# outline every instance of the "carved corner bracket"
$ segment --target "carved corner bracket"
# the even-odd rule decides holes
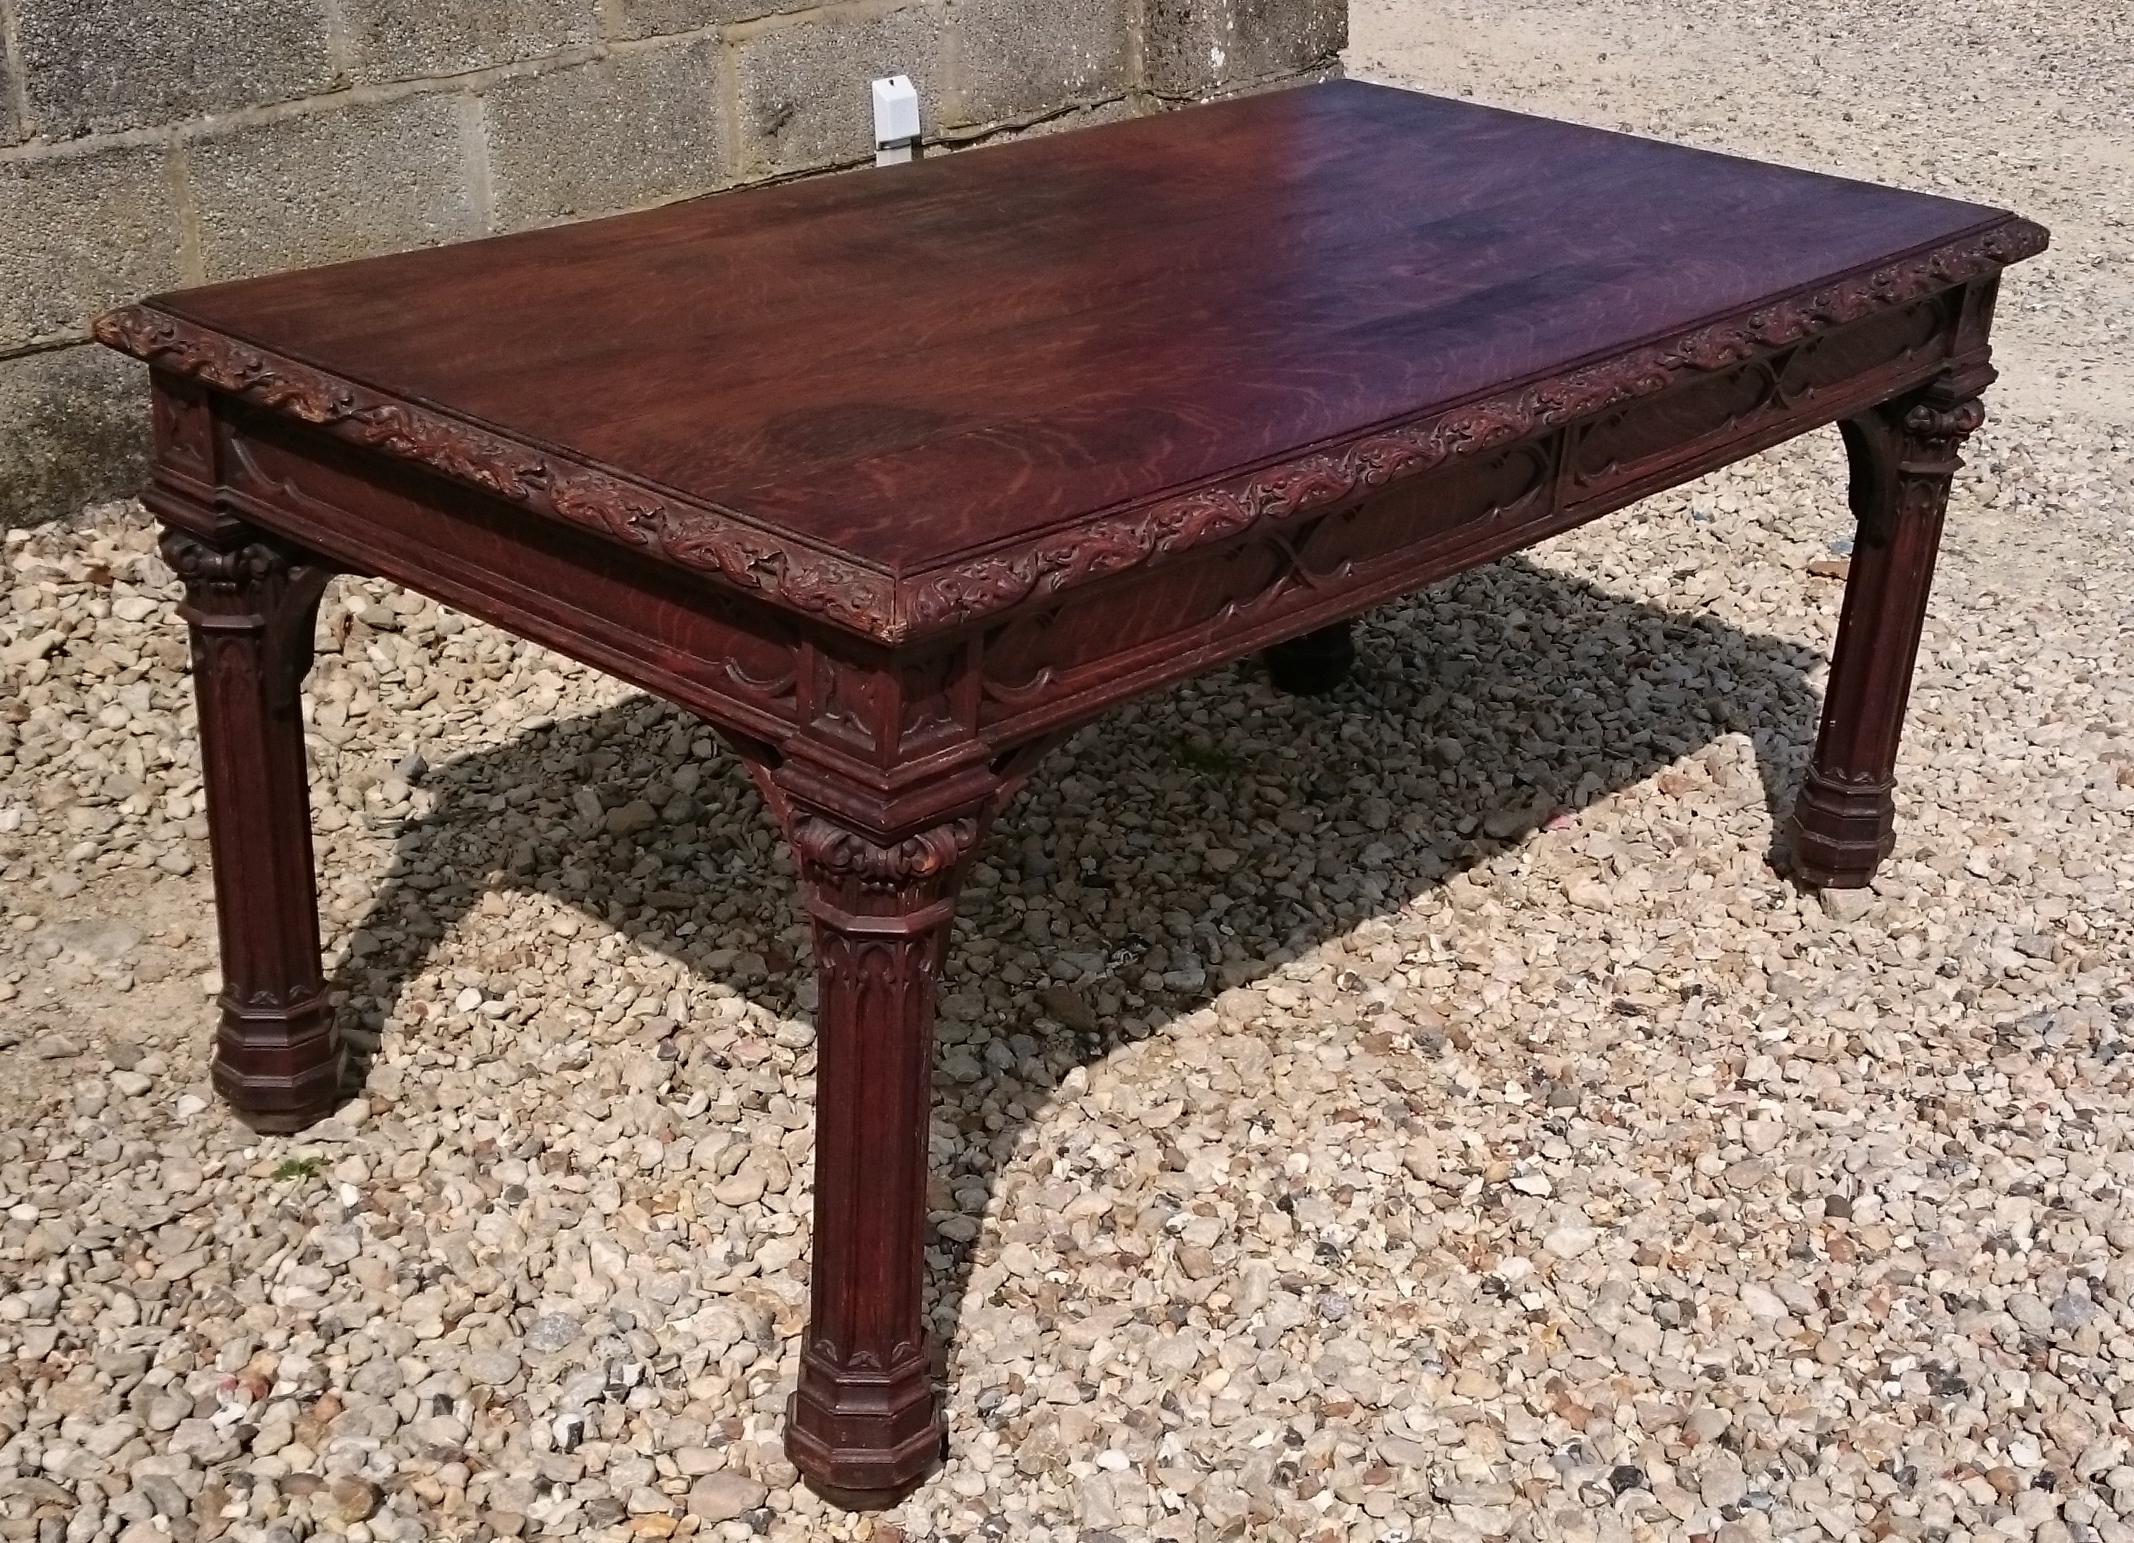
[[[1960,468],[1962,444],[1987,421],[1986,408],[1978,393],[1995,377],[1983,355],[1952,368],[1921,389],[1840,424],[1850,462],[1849,500],[1863,541],[1877,545],[1892,538],[1895,523],[1920,508],[1940,509],[1948,482]]]
[[[976,844],[984,823],[978,815],[958,816],[892,843],[883,843],[816,813],[802,812],[793,817],[788,833],[804,875],[818,885],[852,886],[867,894],[888,894],[937,883],[954,872]]]
[[[319,557],[255,535],[232,546],[217,546],[177,527],[165,526],[159,540],[159,552],[186,588],[182,613],[193,628],[198,645],[212,650],[218,638],[234,634],[256,636],[265,646],[256,652],[268,671],[263,683],[271,706],[281,709],[293,707],[312,660],[316,607],[337,570]]]
[[[1907,473],[1952,475],[1960,465],[1959,451],[1964,441],[1984,424],[1987,414],[1982,400],[1974,395],[1951,401],[1934,389],[1901,409],[1902,433],[1906,444],[1899,468]]]

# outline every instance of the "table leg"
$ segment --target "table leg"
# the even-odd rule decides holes
[[[923,1266],[933,1028],[938,977],[958,883],[984,821],[978,813],[944,822],[886,844],[812,812],[784,813],[812,917],[818,967],[815,1208],[810,1319],[796,1391],[788,1407],[787,1452],[815,1492],[848,1509],[875,1509],[898,1501],[933,1467],[944,1449],[945,1424],[933,1390],[923,1313]]]
[[[1962,441],[1984,421],[1979,398],[1939,385],[1842,424],[1850,461],[1850,496],[1858,528],[1814,759],[1793,817],[1791,859],[1796,876],[1813,886],[1864,887],[1894,844],[1893,780],[1899,741],[1948,496]]]
[[[338,1063],[321,964],[300,689],[309,666],[317,605],[332,571],[322,560],[249,530],[214,545],[177,528],[167,528],[160,549],[186,587],[182,612],[189,624],[223,973],[212,1081],[245,1124],[266,1133],[298,1130],[332,1109],[338,1091]]]
[[[1351,622],[1342,621],[1264,650],[1263,659],[1272,682],[1282,692],[1313,697],[1330,692],[1349,676],[1357,654]]]

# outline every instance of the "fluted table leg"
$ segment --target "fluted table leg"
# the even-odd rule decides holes
[[[223,974],[213,1082],[241,1119],[256,1130],[287,1133],[309,1124],[333,1108],[338,1089],[338,1063],[321,962],[300,690],[310,663],[315,612],[331,569],[311,555],[249,530],[220,545],[170,527],[162,538],[162,552],[185,586],[184,614],[190,629]]]
[[[874,1509],[893,1503],[924,1477],[942,1454],[946,1429],[932,1385],[923,1313],[923,1256],[934,1016],[938,978],[958,882],[983,821],[977,812],[893,840],[878,840],[814,813],[785,812],[811,913],[818,967],[815,1212],[809,1326],[787,1424],[787,1453],[818,1494],[850,1509]]]
[[[1791,845],[1793,870],[1802,881],[1824,887],[1864,887],[1894,846],[1894,774],[1902,726],[1926,610],[1948,494],[1962,441],[1984,421],[1982,403],[1968,390],[1941,383],[1842,425],[1851,463],[1851,498],[1858,529],[1814,760],[1794,813]]]

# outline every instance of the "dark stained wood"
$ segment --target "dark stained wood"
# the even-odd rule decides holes
[[[310,664],[316,608],[333,569],[299,549],[246,532],[221,547],[173,524],[162,535],[162,554],[185,585],[214,872],[223,982],[212,1081],[250,1127],[267,1132],[297,1131],[325,1114],[336,1101],[339,1068],[321,963],[300,687]]]
[[[1964,362],[1912,396],[1896,398],[1841,424],[1850,462],[1850,500],[1858,525],[1818,742],[1791,824],[1791,863],[1801,880],[1822,887],[1864,887],[1895,845],[1894,782],[1900,736],[1950,488],[1963,441],[1983,423],[1984,411],[1977,394],[1993,379],[1985,349],[1992,294],[1981,290],[1960,322]]]
[[[150,363],[157,447],[148,499],[188,588],[227,985],[215,1075],[234,1107],[264,1129],[298,1126],[333,1101],[296,700],[318,590],[336,568],[402,582],[676,701],[718,729],[751,767],[792,847],[813,921],[820,986],[814,1299],[787,1447],[810,1484],[845,1505],[884,1505],[924,1477],[942,1447],[921,1311],[927,1090],[934,1006],[955,892],[974,844],[1051,743],[1115,703],[1257,651],[1285,689],[1327,690],[1354,657],[1349,621],[1368,608],[1823,424],[1845,426],[1860,533],[1815,761],[1794,822],[1792,864],[1808,883],[1863,884],[1890,849],[1897,741],[1957,445],[1979,423],[1997,276],[2046,237],[2012,214],[1376,88],[1335,84],[883,171],[734,195],[620,219],[168,296],[100,319],[98,337]]]
[[[938,1460],[947,1430],[933,1389],[923,1313],[923,1239],[935,999],[958,885],[999,791],[982,789],[968,809],[895,843],[883,844],[796,799],[768,769],[758,778],[795,851],[813,925],[818,978],[816,1189],[811,1318],[788,1418],[787,1444],[795,1462],[830,1497],[862,1508],[883,1504],[908,1489]]]
[[[1271,682],[1278,689],[1295,695],[1316,696],[1329,692],[1347,678],[1353,669],[1357,652],[1352,625],[1344,621],[1269,647],[1263,657]]]

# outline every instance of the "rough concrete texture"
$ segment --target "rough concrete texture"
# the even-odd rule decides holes
[[[595,0],[340,0],[353,58],[352,77],[365,83],[447,75],[544,56],[564,49],[592,45],[600,35]]]
[[[469,103],[452,96],[427,95],[249,126],[193,146],[192,167],[206,277],[218,279],[347,259],[480,234],[485,224],[471,189]]]
[[[718,99],[717,45],[710,41],[611,58],[595,66],[506,82],[487,95],[487,131],[495,226],[509,230],[606,209],[639,205],[711,188],[725,178],[725,136]]]
[[[337,83],[324,6],[317,0],[275,0],[271,5],[239,0],[160,0],[149,6],[134,0],[14,0],[32,132],[55,140],[93,131],[158,124],[204,111],[288,100]]]
[[[0,529],[42,518],[53,509],[73,509],[116,488],[137,487],[143,475],[148,423],[144,408],[146,372],[139,365],[97,345],[83,345],[0,360]]]
[[[1149,0],[1144,46],[1146,82],[1151,89],[1166,95],[1200,97],[1228,92],[1270,78],[1316,69],[1330,62],[1348,41],[1346,0]]]
[[[926,153],[930,155],[950,153],[970,153],[1004,146],[1025,139],[1064,133],[1128,119],[1137,115],[1133,101],[1123,97],[1098,102],[1088,107],[1073,108],[1039,118],[1025,126],[1005,128],[962,143],[947,143]]]
[[[171,206],[167,148],[155,145],[115,148],[103,154],[57,159],[33,168],[18,162],[0,164],[0,351],[59,338],[81,338],[86,318],[120,299],[175,286],[179,280],[177,221]]]
[[[923,128],[929,135],[938,128],[946,33],[939,10],[915,7],[857,18],[830,14],[808,22],[775,26],[739,42],[735,50],[741,118],[741,171],[744,176],[766,175],[859,160],[872,152],[872,113],[867,81],[892,72],[910,75],[920,92]]]
[[[962,68],[958,108],[965,120],[983,122],[1115,95],[1127,88],[1130,66],[1129,7],[1125,0],[959,0],[952,9]]]

